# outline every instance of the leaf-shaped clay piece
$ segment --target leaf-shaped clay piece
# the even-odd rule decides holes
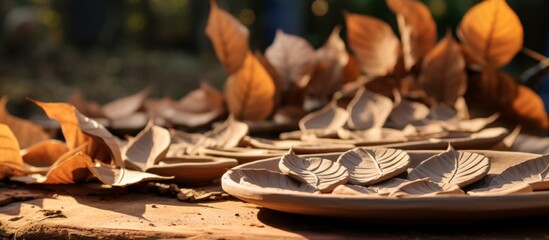
[[[20,148],[15,136],[8,126],[0,123],[0,180],[7,176],[13,176],[22,175],[25,171],[22,158],[19,152]]]
[[[224,92],[230,113],[242,120],[262,120],[268,117],[274,109],[274,101],[275,87],[272,79],[265,69],[252,53],[248,53],[242,66],[234,75],[230,76],[225,85]]]
[[[97,161],[96,163],[88,165],[89,170],[102,182],[109,185],[122,187],[145,181],[160,181],[174,179],[170,176],[160,176],[155,174],[142,172],[138,171],[129,170],[124,168],[112,168],[111,166],[105,165]]]
[[[336,195],[355,195],[364,196],[381,197],[381,195],[378,195],[376,191],[367,187],[362,186],[358,185],[346,184],[344,185],[340,185],[335,188],[332,192],[331,194]]]
[[[507,64],[522,48],[523,42],[523,28],[519,18],[506,2],[505,0],[492,0],[488,1],[482,1],[468,10],[461,21],[458,31],[458,34],[463,44],[472,53],[478,56],[490,65],[497,68]]]
[[[106,104],[102,106],[102,111],[105,116],[110,119],[117,119],[122,118],[131,114],[135,112],[142,106],[144,101],[153,89],[149,86],[139,92],[132,95],[117,99]]]
[[[490,187],[506,185],[507,184],[511,184],[524,182],[530,184],[534,190],[545,190],[549,189],[549,155],[543,155],[530,160],[529,160],[508,168],[499,174],[494,177],[490,183]]]
[[[372,129],[356,131],[351,131],[344,129],[338,130],[337,134],[340,139],[347,140],[345,139],[358,140],[354,144],[358,146],[376,145],[383,144],[395,143],[400,142],[404,142],[408,140],[406,136],[403,131],[394,129],[386,128],[372,128]]]
[[[354,52],[361,69],[368,74],[374,76],[383,76],[393,71],[398,59],[400,44],[391,27],[386,23],[376,18],[357,14],[346,13],[345,16],[347,31],[347,37],[350,47]]]
[[[350,116],[347,122],[349,128],[356,130],[363,130],[373,128],[380,128],[382,127],[392,111],[393,105],[392,100],[380,94],[368,91],[363,87],[358,90],[358,91],[347,107],[347,112],[349,112]]]
[[[396,176],[406,171],[410,162],[410,156],[404,151],[396,149],[375,148],[377,149],[355,148],[340,155],[337,162],[347,168],[350,175],[350,183],[359,185],[368,186],[388,179]]]
[[[388,197],[401,197],[420,196],[424,197],[437,196],[456,196],[465,195],[465,193],[461,190],[459,186],[449,183],[440,183],[434,182],[426,178],[423,179],[419,179],[402,184],[389,193]]]
[[[349,117],[349,113],[345,109],[339,108],[335,102],[331,102],[319,110],[308,114],[299,121],[299,127],[302,132],[307,133],[315,133],[313,132],[326,133],[319,135],[324,135],[328,133],[335,133],[339,129],[344,126]]]
[[[450,106],[454,106],[458,98],[464,95],[467,88],[467,78],[465,70],[465,61],[462,55],[461,49],[459,45],[453,38],[452,34],[449,30],[446,35],[434,49],[427,54],[423,61],[419,79],[419,83],[422,88],[429,97],[440,103],[444,103]]]
[[[193,128],[203,126],[208,124],[215,120],[225,113],[225,109],[218,109],[203,113],[196,113],[179,111],[174,109],[171,109],[163,113],[163,117],[170,122],[174,124],[188,127]]]
[[[334,161],[317,157],[312,157],[306,158],[300,157],[294,153],[291,148],[288,153],[282,156],[279,162],[279,169],[285,174],[301,182],[307,183],[321,192],[330,192],[339,185],[347,183],[350,177],[347,169],[340,164]]]
[[[30,121],[23,119],[17,117],[10,114],[7,110],[6,105],[8,101],[8,96],[3,96],[0,100],[0,123],[7,125],[15,136],[21,148],[26,148],[36,143],[44,140],[49,139],[49,135],[44,131],[42,127]]]
[[[530,184],[523,182],[519,182],[521,183],[514,183],[497,186],[474,189],[467,192],[468,195],[477,196],[491,196],[506,195],[522,193],[529,193],[533,192],[533,188]]]
[[[148,118],[147,114],[143,112],[136,112],[121,118],[111,120],[110,123],[109,127],[113,129],[139,129],[145,127],[149,119]]]
[[[153,122],[149,122],[145,128],[134,138],[129,141],[125,153],[125,167],[134,170],[146,171],[147,168],[153,165],[161,159],[165,157],[170,146],[171,136],[168,130],[153,124]]]
[[[205,32],[212,42],[217,57],[223,65],[228,75],[235,73],[242,65],[248,51],[249,51],[248,44],[249,33],[248,29],[229,13],[219,8],[215,1],[216,0],[210,0],[210,11]]]
[[[427,159],[414,168],[408,175],[408,179],[414,180],[426,178],[430,178],[434,182],[446,184],[454,184],[463,187],[482,179],[487,174],[490,167],[490,162],[488,158],[482,155],[476,153],[459,151],[454,150],[450,144],[445,152],[444,152],[431,157]]]
[[[500,115],[501,114],[497,113],[485,118],[477,118],[466,120],[462,120],[457,122],[457,124],[454,122],[442,122],[442,127],[443,127],[447,130],[451,131],[470,132],[472,133],[477,132],[483,129],[488,125],[492,123],[498,119]]]
[[[58,140],[50,139],[35,144],[28,148],[21,150],[20,152],[24,162],[29,165],[36,167],[49,167],[58,159],[63,155],[69,151],[69,149],[65,143]]]
[[[400,94],[396,91],[395,98],[395,103],[391,113],[388,117],[392,124],[397,128],[403,128],[407,125],[415,121],[424,119],[428,116],[430,112],[429,108],[425,105],[421,103],[412,101],[402,98]]]
[[[302,88],[308,84],[316,62],[316,54],[314,48],[304,39],[298,36],[284,33],[282,30],[278,30],[272,45],[266,49],[265,55],[269,61],[275,68],[281,77],[283,91],[287,89],[293,83]]]
[[[436,44],[437,36],[436,24],[427,6],[418,0],[386,0],[387,4],[392,11],[397,15],[397,21],[400,33],[404,57],[405,68],[408,70],[423,58]]]
[[[243,168],[237,169],[230,170],[241,178],[237,181],[242,185],[262,188],[265,189],[281,191],[294,191],[301,192],[314,193],[318,192],[316,188],[306,183],[294,180],[286,175],[268,170],[262,169],[248,169]]]
[[[248,124],[235,120],[231,115],[225,122],[208,132],[204,133],[202,137],[195,144],[202,147],[219,148],[232,148],[237,146],[243,137],[247,135],[249,129]]]
[[[214,110],[219,110],[224,108],[224,99],[223,94],[212,86],[205,82],[200,82],[200,88],[192,91],[183,97],[175,104],[174,108],[179,111],[185,112],[196,113],[203,113],[210,112]]]

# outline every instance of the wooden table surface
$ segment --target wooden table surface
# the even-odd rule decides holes
[[[161,196],[151,193],[136,193],[121,189],[98,189],[94,187],[77,185],[57,186],[36,186],[28,187],[19,185],[14,188],[0,187],[0,238],[35,239],[86,239],[90,238],[121,239],[193,238],[200,239],[301,239],[305,238],[320,239],[358,238],[363,239],[549,239],[549,222],[545,216],[526,219],[513,219],[494,222],[455,224],[443,224],[418,225],[413,223],[383,224],[352,220],[298,215],[274,211],[234,199],[202,203],[183,202],[171,197]]]

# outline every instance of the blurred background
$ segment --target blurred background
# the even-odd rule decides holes
[[[155,87],[152,97],[168,96],[178,98],[197,87],[200,80],[206,80],[221,90],[227,76],[215,56],[211,44],[204,32],[209,11],[209,1],[203,0],[1,0],[0,5],[0,93],[10,97],[9,111],[20,116],[28,116],[41,111],[24,99],[28,96],[45,101],[66,101],[76,87],[81,90],[87,98],[103,103],[135,92],[152,83]],[[272,41],[277,28],[304,37],[315,47],[322,45],[335,25],[344,25],[342,13],[346,11],[370,15],[383,19],[392,25],[398,34],[395,17],[383,0],[217,0],[220,6],[232,14],[250,29],[250,48],[263,51]],[[508,0],[509,5],[516,11],[524,26],[525,35],[524,46],[549,57],[549,0]],[[422,0],[430,8],[438,25],[439,39],[448,28],[455,29],[466,10],[480,1],[477,0]],[[535,59],[521,53],[504,69],[516,77],[539,62]],[[549,102],[549,81],[533,87]]]

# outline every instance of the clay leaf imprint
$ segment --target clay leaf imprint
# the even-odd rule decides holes
[[[126,186],[137,183],[147,181],[157,181],[168,180],[173,179],[173,176],[159,176],[155,174],[142,172],[138,171],[134,171],[122,168],[112,168],[111,166],[105,165],[97,161],[96,163],[88,165],[88,169],[102,182],[109,185],[116,186]]]
[[[228,75],[231,75],[237,72],[242,65],[249,51],[248,44],[249,33],[248,29],[244,26],[235,18],[227,12],[219,8],[215,1],[216,0],[210,0],[210,11],[206,28],[206,33],[212,42],[217,57],[223,65]]]
[[[397,15],[397,21],[401,39],[406,70],[408,70],[417,63],[435,46],[437,37],[436,28],[436,24],[428,8],[422,2],[415,0],[386,0],[387,4],[392,11]]]
[[[462,55],[460,46],[454,40],[449,30],[447,34],[435,48],[427,54],[422,64],[422,70],[419,79],[419,83],[428,96],[432,98],[437,102],[446,104],[449,106],[453,106],[459,97],[461,97],[465,92],[467,88],[467,77],[465,71],[465,61]]]
[[[299,181],[309,184],[321,192],[331,192],[336,186],[347,183],[350,177],[346,168],[338,163],[334,161],[317,157],[305,158],[300,157],[294,153],[291,148],[288,153],[282,156],[279,162],[279,169],[285,174]]]
[[[171,137],[169,131],[161,127],[157,126],[151,121],[147,125],[136,137],[131,139],[128,143],[125,154],[125,164],[127,168],[135,170],[146,171],[148,167],[153,165],[166,156],[171,141]]]
[[[296,84],[298,87],[303,88],[308,84],[316,63],[316,54],[314,48],[304,39],[300,37],[284,33],[282,30],[278,30],[272,45],[266,49],[265,56],[278,72],[281,77],[283,91],[289,88],[292,83]]]
[[[313,133],[318,132],[322,135],[329,133],[336,133],[338,129],[342,128],[345,124],[349,117],[349,113],[344,109],[338,107],[334,101],[332,101],[320,110],[313,112],[308,114],[299,121],[299,127],[302,132],[307,133]]]
[[[121,98],[108,103],[102,106],[101,110],[106,117],[110,119],[119,119],[130,115],[138,110],[142,106],[144,101],[153,89],[149,86],[139,92],[132,95]]]
[[[429,178],[435,182],[447,184],[454,184],[463,187],[475,182],[486,176],[490,166],[489,158],[479,154],[468,152],[459,152],[453,149],[453,148],[450,144],[447,150],[440,154],[431,157],[421,163],[412,170],[408,175],[408,179],[415,180],[425,178]]]
[[[469,52],[495,68],[499,68],[506,64],[519,52],[522,47],[523,41],[523,27],[517,15],[504,0],[492,0],[490,1],[483,1],[474,6],[466,12],[460,24],[458,31],[458,35]]]
[[[477,196],[490,196],[505,195],[523,193],[528,193],[533,192],[533,189],[531,185],[525,182],[518,182],[516,183],[512,183],[501,185],[500,185],[489,187],[474,189],[467,192],[468,195]]]
[[[402,184],[397,188],[393,189],[388,196],[391,197],[397,197],[420,196],[426,197],[429,196],[438,196],[445,195],[443,196],[453,195],[465,195],[465,193],[461,190],[459,186],[449,183],[439,183],[431,181],[429,178],[424,178],[411,181]]]
[[[0,123],[0,180],[7,176],[15,176],[24,174],[26,172],[24,166],[22,158],[19,152],[20,148],[15,136],[8,126]]]
[[[233,169],[232,172],[238,175],[240,179],[236,181],[243,185],[263,188],[267,189],[271,189],[279,191],[293,191],[313,193],[318,192],[317,189],[310,185],[293,179],[283,174],[263,169]]]
[[[362,86],[348,105],[347,110],[350,114],[350,117],[347,122],[349,128],[356,130],[363,130],[373,128],[381,128],[392,111],[393,105],[392,100],[384,96],[367,90]]]
[[[49,139],[48,134],[38,125],[30,121],[23,119],[17,117],[10,114],[7,110],[6,105],[8,101],[8,96],[3,96],[0,100],[0,123],[7,125],[15,136],[21,148],[26,148],[36,143],[44,140]]]
[[[346,13],[345,17],[347,29],[347,37],[350,47],[354,52],[361,69],[368,74],[374,76],[384,76],[391,72],[394,68],[397,62],[400,45],[398,39],[394,34],[391,27],[386,23],[376,18],[357,14]]]
[[[255,58],[253,54],[248,53],[241,68],[226,81],[224,92],[230,113],[241,120],[262,120],[268,117],[274,109],[274,101],[275,87],[272,79],[260,62]]]
[[[522,183],[524,182],[530,184],[534,190],[545,190],[549,189],[549,155],[544,155],[527,161],[508,168],[501,173],[495,176],[490,183],[490,187],[495,187],[504,185],[509,184]]]
[[[406,152],[396,149],[389,149],[379,148],[375,149],[355,148],[342,154],[336,161],[348,169],[350,176],[349,183],[367,186],[392,178],[406,171],[410,162],[410,157]]]

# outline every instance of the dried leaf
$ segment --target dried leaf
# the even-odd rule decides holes
[[[156,181],[169,180],[174,178],[172,177],[162,176],[154,175],[156,174],[134,171],[122,168],[113,168],[107,165],[98,162],[94,164],[88,165],[89,170],[102,182],[109,185],[116,186],[126,186],[137,183],[147,181]]]
[[[344,65],[340,65],[337,58],[336,58],[327,54],[329,53],[320,48],[317,52],[317,61],[316,66],[309,83],[306,88],[307,97],[319,101],[323,101],[323,103],[330,99],[334,92],[341,87],[342,80],[343,74],[343,69]]]
[[[129,141],[125,153],[125,167],[134,170],[146,171],[151,166],[157,163],[158,161],[166,156],[171,140],[171,136],[168,130],[153,124],[153,122],[149,122],[145,128],[134,138]]]
[[[83,114],[90,117],[95,118],[100,118],[105,117],[103,113],[102,114],[101,106],[96,102],[87,100],[82,92],[78,89],[74,89],[72,93],[67,102],[72,105],[79,111]]]
[[[392,178],[406,171],[410,162],[410,157],[406,152],[396,149],[387,149],[381,148],[375,149],[355,148],[342,154],[336,161],[348,169],[350,176],[349,183],[367,186]]]
[[[285,174],[301,182],[307,183],[321,192],[331,192],[336,186],[347,183],[350,177],[348,171],[345,167],[334,161],[315,157],[304,158],[297,156],[291,149],[287,154],[282,156],[279,162],[279,169]]]
[[[293,191],[302,192],[313,193],[317,192],[317,189],[309,184],[297,181],[283,174],[263,169],[245,169],[234,169],[229,171],[236,174],[228,173],[232,176],[237,176],[241,178],[235,181],[241,184],[247,186],[257,187],[271,190],[284,191]]]
[[[211,112],[199,113],[183,112],[171,109],[163,114],[164,118],[170,122],[174,124],[188,127],[193,128],[203,126],[208,124],[217,119],[225,113],[225,109],[220,109],[209,111]]]
[[[225,68],[227,74],[231,75],[237,72],[239,68],[243,65],[246,57],[249,51],[248,44],[249,33],[247,28],[243,25],[235,18],[227,12],[217,6],[215,0],[210,0],[210,11],[206,28],[206,33],[212,42],[216,55]]]
[[[256,51],[254,55],[264,68],[272,79],[275,87],[275,95],[274,93],[275,107],[274,107],[276,110],[281,103],[283,99],[284,90],[283,87],[283,80],[281,76],[275,68],[269,61],[264,54],[263,55],[260,51]]]
[[[299,122],[299,127],[302,132],[307,133],[312,133],[316,135],[320,136],[332,133],[336,133],[338,129],[342,128],[345,123],[348,119],[349,115],[344,109],[338,107],[335,102],[331,102],[321,109],[315,112],[309,114],[302,118]]]
[[[549,119],[547,113],[545,109],[544,103],[540,96],[529,88],[523,85],[519,85],[517,91],[516,99],[515,97],[512,102],[511,108],[506,108],[512,112],[508,115],[516,120],[521,124],[525,126],[533,126],[538,129],[542,129],[545,130],[549,129]]]
[[[453,107],[459,97],[463,96],[467,88],[467,77],[465,71],[465,61],[462,55],[461,50],[457,42],[455,42],[450,32],[448,30],[446,37],[431,51],[426,56],[422,64],[421,74],[419,78],[419,83],[428,96],[437,102],[446,104]]]
[[[22,158],[19,152],[20,149],[19,144],[15,136],[8,126],[0,123],[0,180],[7,176],[14,176],[21,175],[26,172],[24,167]]]
[[[533,192],[533,189],[531,185],[527,183],[521,182],[523,183],[515,183],[507,184],[500,186],[490,187],[475,189],[472,190],[467,192],[468,195],[477,196],[493,196],[506,195],[522,193],[529,193]]]
[[[388,24],[374,17],[360,15],[356,14],[346,13],[345,15],[347,30],[347,37],[351,48],[354,52],[357,59],[362,70],[368,74],[374,76],[383,76],[392,72],[396,65],[400,46],[397,38]]]
[[[20,153],[25,163],[35,167],[49,167],[62,156],[69,151],[68,146],[63,142],[56,140],[50,139],[52,140],[46,140],[35,144],[28,148],[21,150]]]
[[[224,99],[223,94],[212,86],[205,82],[200,82],[200,88],[192,91],[180,99],[174,106],[176,110],[184,112],[197,113],[205,113],[210,112],[216,110],[220,110],[224,108]]]
[[[37,183],[50,184],[68,184],[79,183],[83,182],[89,178],[90,172],[87,166],[92,162],[91,158],[87,155],[81,152],[79,147],[68,152],[59,158],[52,166],[44,178],[37,179]]]
[[[102,106],[102,111],[105,116],[110,119],[117,119],[125,117],[135,112],[142,106],[144,101],[153,89],[149,86],[139,92],[132,95],[115,100],[106,104]]]
[[[346,66],[349,62],[349,54],[346,49],[345,42],[340,38],[341,27],[336,25],[332,31],[329,37],[322,47],[316,52],[322,52],[324,54],[336,59],[340,66]]]
[[[261,120],[266,118],[273,112],[275,88],[273,81],[261,64],[251,53],[248,53],[242,67],[233,75],[226,82],[224,91],[229,110],[233,115],[242,120]]]
[[[425,56],[435,46],[437,38],[436,24],[428,8],[422,2],[415,0],[387,0],[386,2],[391,10],[397,15],[397,20],[400,33],[404,57],[404,61],[406,69],[409,70]]]
[[[493,67],[498,68],[509,63],[512,58],[521,50],[523,42],[523,27],[517,15],[504,0],[492,0],[488,1],[483,1],[474,6],[466,12],[459,26],[458,33],[465,47],[469,48],[471,53],[475,53],[488,64]]]
[[[359,78],[361,74],[361,70],[355,57],[351,55],[349,55],[349,59],[343,70],[343,76],[344,74],[343,80],[343,84],[356,81]]]
[[[48,134],[39,126],[30,121],[23,119],[17,117],[12,115],[7,111],[6,106],[8,100],[8,96],[3,96],[0,100],[0,123],[7,125],[15,136],[21,148],[26,148],[38,142],[45,140],[49,138]]]
[[[461,190],[459,186],[449,183],[442,183],[430,181],[427,177],[423,179],[418,179],[413,181],[407,182],[401,185],[389,193],[388,197],[397,197],[420,196],[424,197],[429,196],[446,196],[465,195],[465,193]]]
[[[391,113],[393,106],[393,102],[388,98],[382,95],[371,92],[362,87],[357,92],[353,99],[348,106],[346,111],[350,113],[350,116],[347,122],[349,128],[357,130],[363,130],[373,128],[381,128]]]
[[[459,152],[453,149],[453,148],[450,144],[447,150],[440,154],[431,157],[424,161],[413,169],[408,176],[408,179],[415,180],[425,178],[429,178],[438,183],[449,184],[454,184],[463,187],[475,182],[486,176],[490,167],[490,163],[488,158],[480,154],[469,152]]]
[[[304,88],[308,83],[315,66],[316,58],[316,53],[312,46],[304,39],[300,37],[284,33],[282,30],[278,30],[272,45],[267,48],[265,54],[270,63],[276,68],[282,79],[282,87],[283,91],[287,90],[292,83],[296,84],[299,88]]]
[[[503,186],[501,185],[520,183],[527,183],[531,185],[534,191],[539,190],[545,190],[549,189],[549,155],[543,155],[530,160],[529,160],[508,168],[499,174],[494,177],[490,183],[490,187]]]

